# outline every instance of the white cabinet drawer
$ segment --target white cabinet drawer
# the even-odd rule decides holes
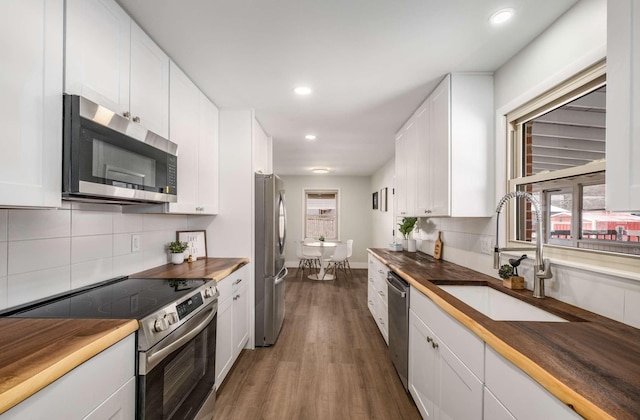
[[[486,386],[513,416],[520,420],[553,419],[557,420],[564,419],[580,419],[581,417],[540,385],[524,372],[490,348],[488,347],[486,353]]]
[[[480,380],[484,380],[484,350],[485,346],[483,341],[473,333],[441,309],[432,301],[422,293],[412,286],[410,293],[410,307],[418,316],[426,322],[429,326],[447,345],[457,356]]]

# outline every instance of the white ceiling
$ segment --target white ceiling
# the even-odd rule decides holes
[[[220,108],[254,108],[259,122],[273,139],[274,171],[282,175],[307,174],[312,167],[329,167],[334,175],[371,175],[394,155],[394,134],[447,72],[456,71],[495,71],[578,0],[252,0],[118,0],[134,19]],[[504,7],[515,8],[516,16],[500,27],[492,27],[487,20],[493,12]],[[292,94],[293,86],[307,84],[315,90],[311,96],[301,97]],[[303,138],[308,133],[317,134],[317,140],[310,142]]]

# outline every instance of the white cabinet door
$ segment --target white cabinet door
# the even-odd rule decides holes
[[[456,356],[438,336],[434,336],[435,350],[438,354],[437,359],[439,366],[437,370],[439,371],[437,388],[439,393],[437,400],[438,418],[443,420],[472,419],[483,419],[483,384]]]
[[[169,134],[169,58],[138,25],[132,22],[131,27],[131,61],[130,84],[130,111],[132,120],[142,125],[149,130],[166,138]]]
[[[249,334],[249,307],[248,290],[249,290],[247,282],[243,280],[243,286],[239,287],[238,288],[233,297],[233,331],[234,357],[236,358],[241,352],[248,340]]]
[[[171,212],[195,213],[198,206],[198,146],[197,142],[198,130],[198,120],[199,90],[179,67],[171,61],[170,70],[170,99],[170,140],[178,145],[178,175],[177,192],[178,202],[169,204]]]
[[[60,207],[61,201],[62,117],[63,21],[63,2],[58,0],[4,2],[0,16],[0,53],[2,60],[0,67],[0,125],[2,132],[0,143],[0,206]]]
[[[428,98],[430,114],[430,124],[428,144],[429,154],[428,160],[429,198],[429,204],[428,215],[433,216],[450,216],[450,157],[449,153],[450,133],[450,79],[448,75]]]
[[[425,419],[435,419],[437,415],[435,414],[437,393],[436,386],[436,378],[439,373],[437,370],[439,366],[437,362],[437,355],[432,346],[433,338],[435,335],[414,312],[410,309],[409,320],[409,341],[408,380],[409,390],[424,420]]]
[[[130,56],[131,20],[124,10],[112,0],[66,0],[65,43],[65,92],[83,96],[121,115],[129,111],[130,83]]]
[[[234,359],[233,352],[232,325],[233,313],[233,301],[230,293],[223,297],[222,292],[219,298],[219,303],[217,318],[216,343],[216,363],[215,367],[216,375],[215,387],[219,388],[230,369],[233,364]],[[227,278],[220,281],[219,283],[232,281]]]
[[[631,211],[640,210],[640,137],[640,4],[635,0],[616,0],[607,2],[607,77],[606,154],[607,158],[606,171],[606,202],[607,210],[622,211]]]
[[[429,132],[431,125],[430,121],[431,105],[431,101],[426,101],[418,110],[416,114],[417,137],[416,146],[417,179],[416,186],[416,216],[428,217],[431,212],[431,200],[432,184],[431,167],[430,165],[432,153],[429,143],[430,136]]]
[[[218,214],[219,178],[219,110],[204,94],[199,93],[199,101],[198,166],[198,201],[202,213],[209,214]]]
[[[515,418],[497,399],[491,392],[488,388],[484,387],[484,400],[483,415],[484,419],[499,420],[515,420]]]
[[[129,381],[113,394],[99,406],[83,419],[86,420],[102,420],[106,419],[113,420],[135,419],[136,389],[136,378],[132,377]]]
[[[406,137],[403,131],[396,136],[395,145],[395,181],[394,179],[395,212],[396,216],[408,216],[407,207],[407,168],[405,163]]]

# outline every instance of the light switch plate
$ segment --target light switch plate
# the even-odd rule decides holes
[[[136,252],[140,251],[141,247],[141,243],[140,234],[132,234],[131,237],[131,252]]]

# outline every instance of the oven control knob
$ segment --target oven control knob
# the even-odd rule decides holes
[[[169,323],[167,319],[168,318],[162,317],[161,318],[157,318],[154,323],[154,330],[157,332],[161,332],[167,330],[169,327]]]
[[[204,290],[204,297],[206,298],[210,298],[214,297],[215,293],[214,288],[212,287],[210,287]]]
[[[177,313],[173,312],[166,314],[165,317],[167,320],[169,325],[172,325],[178,322],[179,320]]]

